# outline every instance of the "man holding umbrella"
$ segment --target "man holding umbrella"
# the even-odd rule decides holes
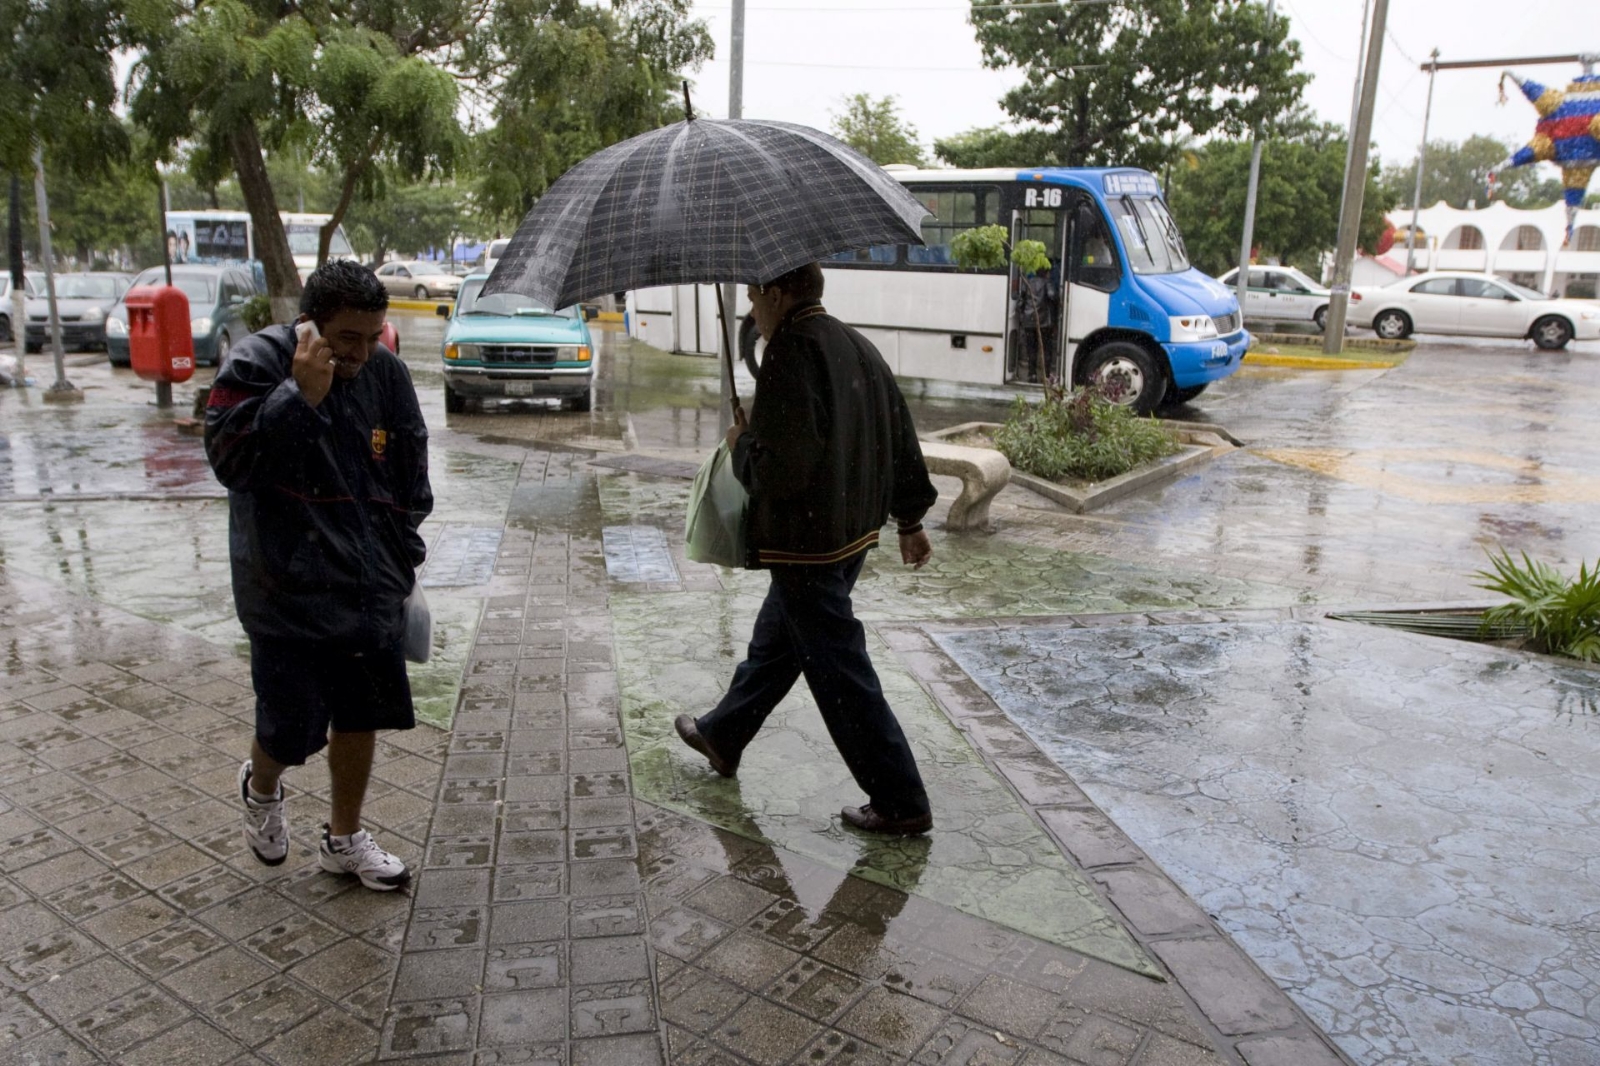
[[[843,821],[863,831],[905,835],[924,833],[933,825],[927,795],[906,737],[886,701],[867,652],[864,629],[852,612],[850,593],[888,517],[895,518],[901,559],[919,570],[933,554],[920,520],[936,499],[907,406],[885,361],[865,338],[824,311],[822,268],[812,262],[748,290],[757,327],[767,343],[749,423],[740,410],[727,436],[737,477],[750,493],[749,538],[752,565],[771,570],[771,586],[755,624],[746,659],[736,670],[730,689],[715,709],[697,720],[684,714],[675,721],[680,737],[725,777],[735,776],[742,752],[799,677],[804,676],[835,744],[870,802],[842,810]]]

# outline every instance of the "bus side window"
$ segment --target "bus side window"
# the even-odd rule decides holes
[[[955,267],[950,245],[957,233],[997,221],[998,205],[997,191],[990,187],[966,188],[914,189],[915,193],[934,216],[923,220],[922,230],[925,246],[910,245],[906,247],[906,261],[908,265],[926,267]]]
[[[1090,203],[1080,203],[1076,210],[1072,250],[1072,282],[1104,291],[1113,291],[1119,286],[1120,272],[1108,231],[1101,213]]]

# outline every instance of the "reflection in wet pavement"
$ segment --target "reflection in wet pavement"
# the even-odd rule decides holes
[[[935,634],[935,639],[1136,842],[1145,848],[1360,1064],[1593,1063],[1600,995],[1600,946],[1593,923],[1600,912],[1600,782],[1600,674],[1472,645],[1335,623],[976,630]]]

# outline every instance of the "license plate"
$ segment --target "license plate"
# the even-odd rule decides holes
[[[529,382],[519,382],[514,381],[505,383],[505,393],[509,396],[531,396],[533,393],[533,383]]]
[[[1225,358],[1228,354],[1228,349],[1226,344],[1221,343],[1217,343],[1212,346],[1211,352],[1212,358],[1220,359]]]

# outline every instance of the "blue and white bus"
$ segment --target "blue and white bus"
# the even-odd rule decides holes
[[[1238,369],[1249,342],[1235,294],[1190,264],[1181,235],[1150,173],[1132,169],[926,170],[890,167],[890,171],[933,213],[923,224],[924,246],[880,246],[827,259],[825,303],[832,314],[859,329],[878,347],[897,376],[999,385],[1040,385],[1045,378],[1115,384],[1108,392],[1142,412],[1185,402]],[[688,285],[645,290],[630,294],[630,335],[667,350],[705,354],[718,351],[713,287]],[[962,270],[954,264],[950,244],[964,230],[995,224],[1007,227],[1013,241],[1042,241],[1052,263],[1048,276],[1026,279],[1015,270]],[[753,333],[747,328],[741,346],[752,369],[759,357]]]

